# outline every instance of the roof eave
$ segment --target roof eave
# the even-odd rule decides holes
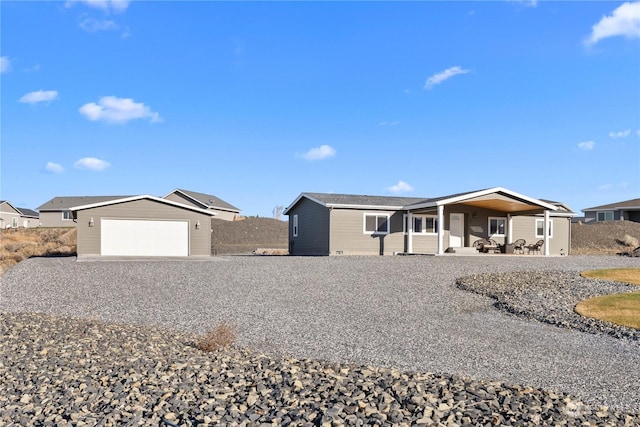
[[[150,195],[142,195],[138,196],[134,196],[120,199],[116,199],[107,201],[72,207],[68,209],[73,212],[98,207],[105,206],[139,200],[146,199],[155,201],[198,212],[213,216],[217,215],[216,213],[208,210],[198,208]]]

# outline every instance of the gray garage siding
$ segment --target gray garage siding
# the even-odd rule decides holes
[[[43,227],[75,227],[76,223],[71,219],[67,220],[63,220],[61,211],[42,211],[38,213],[40,219],[39,221]]]
[[[210,216],[178,207],[146,199],[132,201],[82,210],[77,212],[77,222],[78,234],[77,249],[78,255],[99,255],[101,248],[101,230],[100,219],[142,219],[165,220],[187,220],[189,224],[189,256],[196,256],[211,255],[211,237]],[[94,219],[94,227],[89,227],[90,218]],[[200,229],[196,229],[195,224],[199,221],[201,225]]]
[[[570,244],[570,234],[569,230],[570,224],[570,218],[558,217],[549,217],[552,224],[552,236],[549,240],[549,255],[560,255],[561,251],[566,255],[568,255]],[[542,220],[543,216],[513,216],[512,241],[519,239],[525,239],[528,245],[543,239],[543,237],[536,237],[536,219]],[[540,251],[544,254],[544,246]]]
[[[289,253],[292,255],[329,255],[329,209],[303,197],[289,213]],[[298,215],[298,235],[294,238],[293,234],[294,215]]]
[[[212,218],[215,220],[221,220],[232,221],[239,215],[235,212],[231,212],[214,208],[210,208],[204,207],[200,204],[192,202],[193,200],[180,194],[174,192],[163,198],[164,199],[191,206],[201,209],[206,209],[217,214]]]

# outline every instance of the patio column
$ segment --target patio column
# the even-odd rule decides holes
[[[512,234],[513,232],[513,228],[512,217],[510,213],[508,213],[507,216],[507,239],[506,243],[508,244],[512,244],[513,242]]]
[[[408,214],[407,218],[408,222],[407,226],[408,230],[407,252],[409,253],[413,253],[413,216],[411,211],[409,211]]]
[[[543,233],[544,239],[544,253],[545,257],[550,255],[549,240],[549,211],[545,209],[544,214],[544,235]]]
[[[437,254],[440,255],[444,255],[444,205],[438,205],[437,210],[437,225],[438,231]]]

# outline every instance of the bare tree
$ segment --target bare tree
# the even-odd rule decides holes
[[[277,205],[272,209],[273,216],[275,219],[280,220],[281,218],[282,213],[284,209],[285,208],[281,205]]]

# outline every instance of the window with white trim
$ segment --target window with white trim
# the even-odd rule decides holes
[[[72,212],[67,210],[68,211],[62,211],[62,220],[72,220]]]
[[[292,229],[293,237],[297,237],[298,235],[298,215],[296,214],[294,215],[293,216],[293,220]]]
[[[13,228],[17,228],[18,226],[18,217],[13,217],[12,220],[12,226]]]
[[[431,215],[413,215],[413,234],[437,234],[437,216]],[[404,228],[403,232],[407,234],[409,230],[408,223],[408,215],[404,214]]]
[[[598,222],[609,221],[613,221],[614,219],[614,212],[612,211],[601,211],[596,213],[596,219]]]
[[[505,236],[506,224],[506,218],[502,217],[489,217],[489,222],[488,226],[489,236]]]
[[[390,214],[376,214],[364,213],[364,234],[389,234],[390,226]]]
[[[544,238],[544,219],[536,219],[535,222],[535,237],[538,238]],[[551,238],[553,237],[553,220],[549,220],[548,237]]]

